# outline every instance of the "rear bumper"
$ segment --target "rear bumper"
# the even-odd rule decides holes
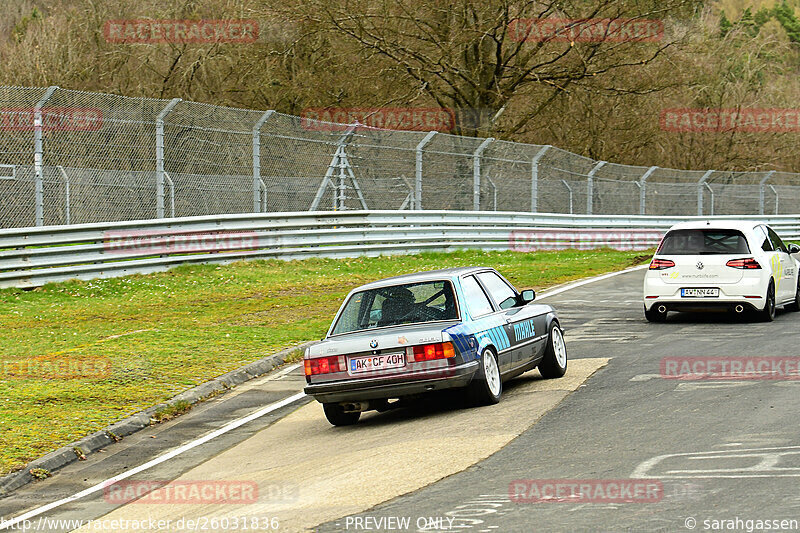
[[[766,302],[765,297],[769,280],[769,276],[749,277],[744,277],[739,282],[730,284],[709,282],[710,283],[666,283],[655,276],[646,275],[644,285],[644,303],[645,309],[649,310],[658,305],[664,304],[668,310],[683,311],[714,309],[733,309],[738,305],[742,305],[746,309],[763,310]],[[712,298],[693,298],[681,297],[681,288],[692,288],[695,287],[713,287],[719,289],[719,296]]]
[[[736,307],[740,305],[747,311],[759,311],[763,310],[764,305],[763,298],[761,302],[745,301],[698,301],[694,302],[682,301],[659,301],[658,304],[666,307],[668,311],[692,311],[696,312],[707,311],[735,311]],[[648,310],[655,306],[646,307]]]
[[[438,390],[467,386],[479,368],[479,361],[475,360],[464,364],[444,369],[433,369],[420,372],[412,378],[399,379],[395,378],[373,378],[361,380],[346,380],[328,383],[310,384],[304,388],[304,392],[321,403],[325,403],[379,399],[396,398]]]

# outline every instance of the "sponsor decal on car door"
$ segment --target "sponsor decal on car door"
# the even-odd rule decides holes
[[[532,313],[530,309],[523,308],[511,318],[509,325],[512,331],[513,339],[515,348],[514,353],[514,366],[519,366],[532,359],[538,355],[542,343],[541,340],[535,340],[546,333],[545,315],[536,315]]]
[[[519,297],[515,290],[501,277],[493,272],[486,272],[476,275],[492,297],[496,306],[505,311],[504,318],[506,322],[505,329],[506,334],[511,341],[512,351],[510,368],[518,367],[537,355],[537,344],[534,339],[545,331],[544,317],[536,317],[535,308],[519,304]]]
[[[767,227],[766,229],[774,251],[771,252],[770,265],[775,281],[775,289],[776,299],[779,303],[793,297],[795,293],[795,286],[791,282],[794,278],[793,274],[794,262],[792,258],[789,254],[786,246],[777,234],[771,228]]]

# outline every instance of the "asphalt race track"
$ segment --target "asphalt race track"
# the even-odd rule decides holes
[[[795,357],[799,313],[781,312],[773,323],[742,322],[723,315],[672,315],[665,325],[645,322],[641,302],[642,271],[634,271],[568,290],[545,299],[559,311],[571,360],[566,378],[546,382],[534,371],[509,383],[500,405],[462,410],[456,398],[446,396],[407,409],[368,414],[353,428],[329,427],[319,405],[302,400],[270,412],[132,476],[130,480],[177,480],[181,482],[238,481],[258,484],[259,494],[255,501],[216,504],[113,502],[100,490],[30,517],[31,524],[48,527],[28,531],[70,531],[77,528],[55,522],[62,519],[171,520],[170,528],[109,528],[102,531],[233,531],[233,517],[276,518],[250,531],[451,531],[490,532],[521,531],[724,531],[716,521],[741,521],[740,531],[760,521],[800,520],[800,432],[794,401],[800,391],[800,380],[676,380],[660,377],[662,358],[704,356]],[[53,478],[27,486],[0,501],[0,516],[7,519],[70,496],[177,448],[302,389],[303,380],[298,370],[256,380],[177,419],[145,430],[58,472]],[[550,479],[610,488],[638,478],[659,484],[658,498],[627,501],[513,501],[514,487],[528,479],[543,487]],[[228,527],[180,529],[178,519],[204,519],[228,517]],[[78,531],[98,531],[97,522]]]

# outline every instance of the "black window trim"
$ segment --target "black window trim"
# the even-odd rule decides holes
[[[467,274],[460,276],[460,280],[462,281],[470,277],[474,279],[483,293],[492,308],[492,312],[477,316],[472,316],[471,311],[470,314],[472,319],[474,320],[488,316],[498,312],[499,309],[494,300],[476,275],[485,272],[489,272],[492,270],[482,270],[480,271],[470,272]],[[465,306],[467,303],[465,300]],[[466,294],[465,299],[466,301]]]
[[[518,303],[520,294],[515,287],[498,272],[496,270],[488,269],[473,273],[476,280],[480,285],[492,304],[495,310],[494,312],[509,310],[500,308],[500,302],[496,302],[488,288],[477,275],[487,273],[494,274],[500,278],[512,291]]]
[[[759,224],[755,227],[762,232],[761,238],[762,237],[769,243],[771,248],[773,247],[769,233],[765,224]],[[772,252],[777,251],[773,249],[769,250],[764,250],[763,245],[763,241],[756,247],[765,252]]]
[[[786,245],[774,229],[765,224],[764,226],[770,239],[771,243],[773,239],[773,234],[778,241],[783,247],[773,250],[775,251],[784,253],[788,253],[788,248]],[[774,249],[774,242],[773,247]]]

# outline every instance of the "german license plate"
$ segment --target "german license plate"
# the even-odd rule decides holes
[[[719,297],[719,288],[681,288],[681,297],[707,298]]]
[[[396,368],[405,367],[405,352],[399,352],[361,357],[353,357],[348,360],[348,372],[350,375]]]

